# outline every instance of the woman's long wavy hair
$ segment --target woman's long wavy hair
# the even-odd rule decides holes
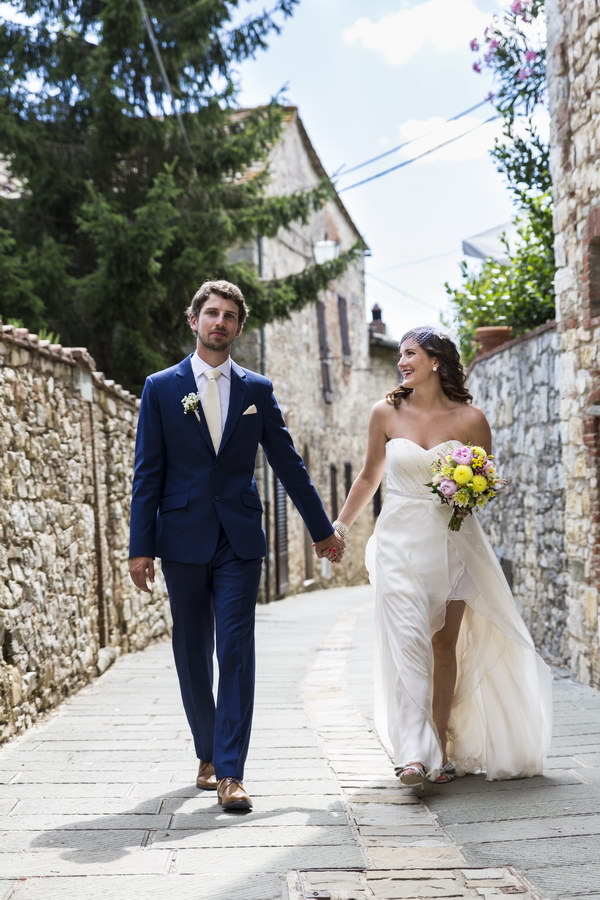
[[[429,326],[421,326],[410,330],[402,336],[399,347],[406,340],[410,339],[415,341],[429,356],[436,359],[439,366],[438,370],[443,391],[449,399],[459,402],[472,402],[472,396],[465,386],[466,377],[456,345],[448,336],[439,333]],[[413,389],[400,385],[386,395],[386,400],[396,408],[400,406],[401,401],[410,395]]]

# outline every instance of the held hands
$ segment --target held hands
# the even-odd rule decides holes
[[[345,542],[339,533],[334,530],[330,537],[313,544],[317,558],[327,558],[333,563],[340,562],[343,556],[345,549]]]
[[[151,585],[155,580],[154,566],[154,562],[152,558],[148,557],[133,557],[129,559],[129,572],[132,580],[137,588],[145,592],[151,593],[152,589],[147,582],[147,577]]]

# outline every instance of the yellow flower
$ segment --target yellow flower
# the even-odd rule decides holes
[[[485,451],[482,447],[478,446],[475,446],[471,448],[473,453],[478,456],[483,457],[486,455]]]
[[[448,465],[444,465],[441,469],[441,475],[445,477],[451,477],[452,475],[452,470],[453,472],[452,466]]]
[[[472,484],[473,490],[477,493],[481,493],[488,487],[487,480],[484,476],[480,475],[476,475],[473,477]]]
[[[460,485],[464,485],[473,478],[473,471],[470,466],[462,465],[458,465],[455,469],[453,475],[453,479]]]
[[[467,491],[463,490],[458,490],[452,499],[453,503],[460,507],[465,507],[469,505],[470,499]]]

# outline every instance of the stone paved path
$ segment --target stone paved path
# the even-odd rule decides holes
[[[489,784],[479,778],[466,778],[432,790],[423,803],[409,790],[400,788],[387,758],[369,725],[372,594],[368,587],[307,594],[259,608],[257,712],[245,782],[256,803],[251,815],[220,813],[213,794],[194,789],[195,759],[181,710],[170,649],[165,643],[120,660],[102,677],[23,736],[0,749],[0,900],[83,900],[176,898],[199,900],[277,900],[313,896],[362,900],[434,897],[499,897],[511,893],[534,897],[510,866],[526,874],[545,898],[600,897],[600,830],[596,813],[600,784],[594,765],[600,753],[600,699],[597,693],[562,679],[558,683],[556,748],[547,779]]]

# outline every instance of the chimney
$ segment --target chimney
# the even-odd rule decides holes
[[[369,330],[370,334],[386,334],[387,329],[385,324],[382,320],[382,310],[376,302],[372,309],[372,320],[369,324]]]

